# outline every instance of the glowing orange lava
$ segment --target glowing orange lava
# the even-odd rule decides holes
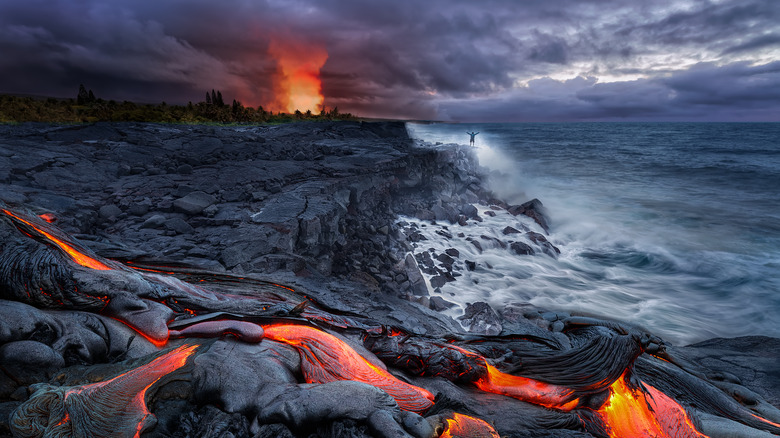
[[[446,428],[439,438],[499,438],[500,436],[492,426],[483,420],[466,415],[454,413],[452,418],[446,420]]]
[[[273,79],[274,101],[265,106],[267,110],[293,113],[296,109],[304,112],[308,110],[317,111],[321,109],[324,100],[320,77],[320,70],[328,58],[327,52],[323,46],[317,44],[305,43],[290,37],[282,39],[275,38],[270,41],[268,52],[277,62],[278,70]]]
[[[112,317],[112,319],[119,322],[123,324],[131,329],[158,348],[163,348],[168,342],[170,334],[169,332],[164,335],[164,337],[155,337],[151,335],[146,333],[141,329],[132,325],[128,322],[121,319]]]
[[[476,381],[476,386],[484,391],[505,395],[525,401],[547,407],[570,412],[577,404],[579,399],[571,399],[573,390],[524,377],[503,373],[487,363],[488,375]]]
[[[763,418],[757,415],[751,413],[750,415],[763,422],[776,427],[780,428],[780,424],[771,421]]]
[[[197,349],[198,345],[183,345],[159,357],[144,365],[137,367],[106,381],[76,387],[66,392],[64,397],[66,410],[63,419],[53,427],[77,433],[73,435],[85,434],[89,431],[75,429],[87,424],[99,431],[110,427],[114,436],[128,436],[128,429],[132,429],[133,437],[139,437],[152,415],[146,406],[145,397],[149,388],[163,377],[185,365],[188,359]],[[81,411],[67,412],[70,397],[82,398],[93,407],[94,411]],[[68,424],[75,415],[81,420]],[[85,422],[83,416],[90,420]],[[54,431],[46,431],[56,435]]]
[[[644,383],[649,393],[644,393],[640,390],[633,390],[626,384],[624,375],[610,386],[610,396],[606,403],[597,411],[607,427],[610,438],[708,438],[698,432],[682,406],[666,395],[648,384]]]
[[[401,409],[416,412],[424,412],[432,406],[434,397],[429,391],[406,383],[393,376],[387,371],[369,362],[346,343],[335,336],[314,328],[297,325],[271,325],[263,327],[266,338],[291,345],[299,351],[305,380],[309,383],[325,383],[343,380],[354,380],[369,384],[382,389],[395,399]]]
[[[3,209],[2,212],[31,227],[42,235],[66,253],[78,264],[85,267],[97,270],[111,270],[111,268],[101,262],[82,253],[77,250],[76,249],[35,225],[31,222],[16,215],[7,210]]]

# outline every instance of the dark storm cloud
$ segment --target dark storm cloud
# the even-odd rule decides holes
[[[456,101],[442,102],[438,111],[453,120],[498,121],[554,121],[558,120],[579,121],[601,120],[694,121],[750,121],[777,121],[780,116],[780,61],[765,65],[753,67],[744,62],[719,67],[711,64],[699,64],[688,70],[667,77],[598,84],[595,78],[577,78],[565,81],[547,79],[531,81],[528,86],[503,95],[499,98],[477,99],[466,104]]]
[[[197,101],[211,87],[254,106],[270,99],[276,63],[267,55],[270,38],[290,39],[327,48],[328,59],[322,70],[325,105],[368,116],[465,120],[588,119],[676,117],[698,119],[727,117],[729,104],[737,118],[761,117],[756,107],[777,114],[756,84],[777,81],[771,62],[778,57],[780,2],[761,0],[627,2],[616,0],[487,0],[479,2],[461,0],[397,1],[335,0],[236,0],[217,2],[206,0],[75,0],[71,1],[15,0],[0,2],[0,91],[72,97],[81,81],[105,98],[176,102]],[[598,82],[601,77],[614,77],[611,83]],[[560,82],[549,77],[575,78]]]

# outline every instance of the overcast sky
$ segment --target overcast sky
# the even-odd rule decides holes
[[[321,74],[325,105],[364,116],[467,121],[687,120],[780,121],[780,0],[415,0],[71,0],[0,0],[0,92],[75,97],[80,82],[105,99],[177,103],[202,101],[207,90],[220,89],[228,102],[235,98],[252,107],[273,100],[271,80],[279,65],[268,52],[271,40],[295,41],[293,46],[328,52]]]

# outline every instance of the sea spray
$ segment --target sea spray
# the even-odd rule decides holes
[[[494,211],[495,218],[485,214],[489,206],[480,206],[481,223],[470,221],[466,227],[448,224],[449,240],[436,233],[436,225],[427,224],[422,232],[430,240],[419,243],[415,253],[432,248],[438,253],[449,247],[462,249],[478,266],[433,292],[459,305],[447,311],[457,317],[468,302],[487,301],[498,311],[510,303],[527,302],[544,308],[622,319],[636,323],[675,343],[693,342],[717,335],[727,337],[751,334],[780,335],[780,281],[776,267],[780,254],[780,203],[771,187],[780,187],[780,151],[766,139],[777,138],[780,128],[774,124],[514,124],[452,125],[411,125],[411,134],[431,143],[427,146],[446,148],[449,141],[465,143],[466,135],[459,131],[480,131],[475,149],[481,165],[489,170],[491,189],[510,205],[538,197],[548,210],[551,227],[549,238],[562,252],[557,259],[544,255],[517,255],[504,248],[489,248],[480,253],[467,253],[471,242],[456,237],[489,235],[509,241],[512,237],[496,235],[519,220],[504,211]],[[521,218],[528,227],[536,225]]]

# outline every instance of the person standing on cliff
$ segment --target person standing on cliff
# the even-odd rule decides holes
[[[470,134],[470,146],[474,146],[475,144],[475,136],[480,133],[478,132],[470,132],[472,133],[466,132],[469,136]]]

